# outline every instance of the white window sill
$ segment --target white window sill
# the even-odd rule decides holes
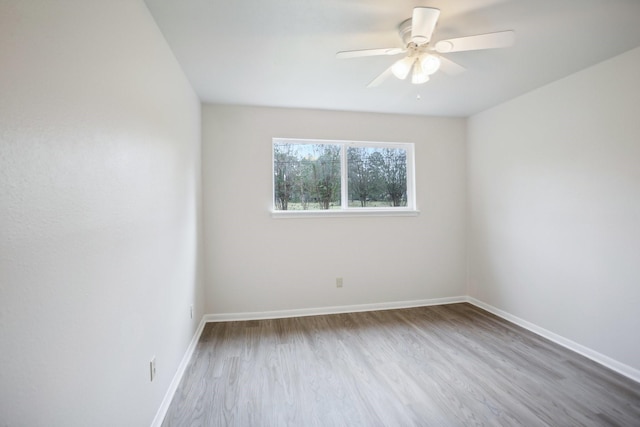
[[[271,217],[276,219],[287,218],[316,218],[339,217],[359,217],[368,216],[391,217],[397,217],[418,216],[420,211],[413,209],[394,209],[386,208],[382,209],[352,208],[353,209],[315,210],[293,210],[289,211],[271,210]]]

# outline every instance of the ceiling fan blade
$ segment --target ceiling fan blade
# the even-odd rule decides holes
[[[449,75],[458,75],[466,71],[464,67],[449,59],[439,55],[440,63],[440,70]]]
[[[336,57],[343,59],[351,58],[372,56],[389,55],[396,55],[404,52],[407,50],[400,48],[379,48],[375,49],[356,50],[348,51],[341,51],[336,53]]]
[[[420,45],[429,42],[430,40],[440,14],[440,10],[435,8],[423,7],[414,7],[411,24],[411,40],[415,43]]]
[[[367,88],[370,88],[378,86],[385,80],[392,75],[391,67],[389,67],[379,75],[367,85]]]
[[[501,48],[512,46],[515,42],[515,32],[511,30],[504,31],[458,38],[439,41],[435,46],[435,50],[440,53],[444,53],[484,49]]]

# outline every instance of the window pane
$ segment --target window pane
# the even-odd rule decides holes
[[[349,147],[347,153],[349,207],[407,207],[407,153],[405,149],[395,148]]]
[[[340,144],[308,144],[286,143],[274,143],[274,198],[276,210],[336,209],[340,209],[341,185]]]

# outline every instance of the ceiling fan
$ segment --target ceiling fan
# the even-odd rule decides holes
[[[510,30],[443,40],[431,45],[431,38],[437,24],[440,13],[439,9],[427,7],[415,7],[411,18],[404,21],[399,25],[399,33],[405,46],[404,48],[382,48],[359,50],[341,51],[336,54],[336,58],[351,58],[371,56],[407,54],[403,58],[397,61],[367,85],[367,87],[376,87],[391,75],[403,80],[411,73],[411,81],[415,84],[421,84],[429,81],[429,76],[441,69],[445,73],[453,75],[463,72],[465,68],[445,57],[441,54],[465,51],[499,48],[512,46],[515,41],[515,32]]]

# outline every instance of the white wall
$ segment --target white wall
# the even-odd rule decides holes
[[[469,220],[469,293],[480,300],[636,369],[640,369],[640,285],[640,91],[637,86],[640,73],[640,48],[633,50],[470,118],[469,122],[468,171],[470,209]]]
[[[464,295],[465,289],[465,120],[311,110],[217,106],[205,105],[203,109],[203,179],[206,269],[206,307],[209,313],[240,313],[426,299]],[[273,137],[412,142],[416,143],[417,201],[421,214],[415,217],[273,219],[269,214],[272,203],[271,150]],[[336,289],[335,277],[344,277],[344,288]]]
[[[151,423],[204,310],[198,305],[196,320],[189,319],[189,304],[202,299],[198,262],[200,191],[199,158],[200,104],[142,1],[135,0],[2,1],[0,8],[0,426],[143,426]],[[152,384],[149,379],[149,359],[157,356],[158,378]]]

